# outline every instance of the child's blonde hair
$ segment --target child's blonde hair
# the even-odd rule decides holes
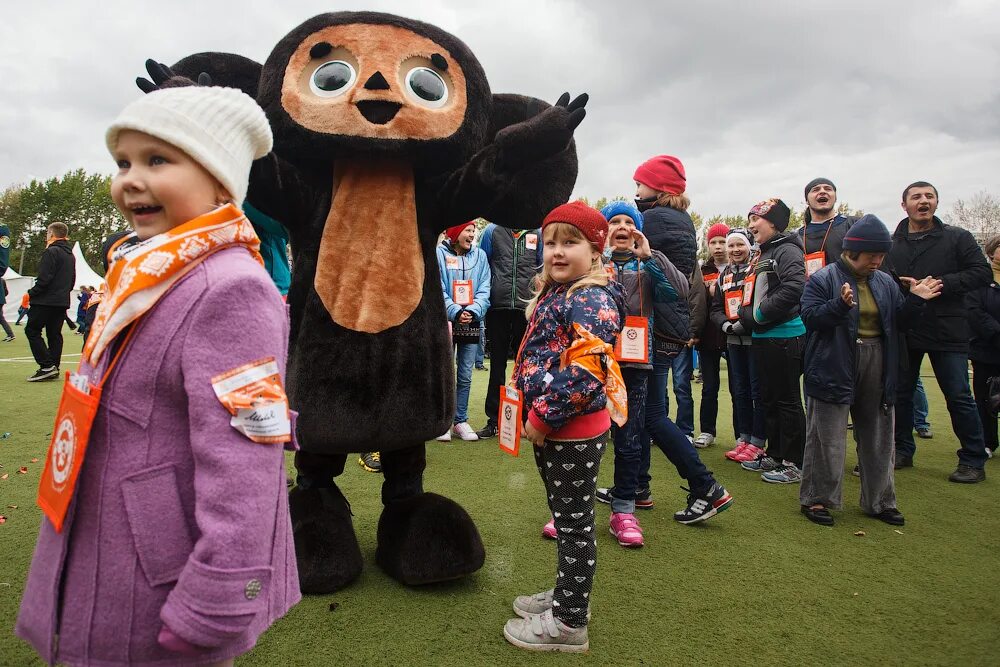
[[[567,238],[582,241],[588,245],[598,256],[592,264],[590,271],[580,278],[572,285],[567,293],[567,298],[577,290],[591,286],[606,286],[609,282],[609,277],[604,267],[600,254],[578,228],[567,223],[554,222],[545,226],[553,228],[553,238],[557,241]],[[543,264],[542,271],[535,279],[535,286],[532,297],[528,302],[525,310],[526,316],[530,319],[541,297],[559,284],[549,275],[547,267]]]
[[[677,210],[687,211],[690,206],[690,199],[684,194],[673,194],[662,192],[657,195],[656,204]]]

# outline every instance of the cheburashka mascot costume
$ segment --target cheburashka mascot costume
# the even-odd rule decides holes
[[[389,14],[339,11],[310,18],[281,39],[262,67],[241,56],[213,52],[189,56],[170,68],[148,62],[153,82],[139,80],[144,90],[177,84],[180,75],[239,88],[256,97],[270,121],[275,136],[275,152],[254,164],[247,201],[288,228],[295,258],[290,292],[291,330],[287,384],[292,407],[298,411],[297,485],[289,493],[301,587],[304,593],[328,593],[346,586],[360,574],[363,561],[353,527],[349,503],[335,482],[351,452],[380,451],[384,477],[375,561],[390,575],[405,584],[417,585],[463,577],[479,569],[486,558],[480,536],[468,513],[452,500],[423,490],[425,443],[451,427],[454,409],[453,361],[435,254],[436,238],[443,229],[480,217],[514,228],[537,228],[547,212],[569,198],[578,172],[573,132],[585,115],[585,94],[570,102],[567,93],[553,106],[530,97],[492,94],[480,64],[464,42],[434,26]]]

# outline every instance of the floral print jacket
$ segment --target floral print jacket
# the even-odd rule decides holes
[[[577,336],[574,324],[613,346],[624,320],[625,292],[619,283],[612,281],[606,287],[590,286],[577,290],[567,297],[571,283],[558,286],[540,298],[528,326],[514,372],[514,385],[524,396],[525,409],[532,411],[538,419],[553,430],[558,430],[575,417],[603,410],[608,403],[602,381],[575,363],[561,368],[560,357]]]

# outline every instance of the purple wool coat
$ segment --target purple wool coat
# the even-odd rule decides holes
[[[281,297],[263,268],[242,247],[216,251],[180,280],[138,323],[136,333],[104,387],[74,499],[60,534],[44,517],[14,632],[31,644],[45,661],[76,665],[193,665],[225,660],[248,651],[267,628],[300,600],[300,594],[288,507],[282,445],[254,443],[230,426],[230,414],[214,394],[210,377],[269,356],[275,356],[284,379],[289,325]],[[194,658],[162,648],[156,639],[164,622],[180,638],[208,650]],[[95,372],[85,364],[81,371],[99,378],[111,356],[105,352]]]

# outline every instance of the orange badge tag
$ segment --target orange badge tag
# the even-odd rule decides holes
[[[57,532],[61,532],[66,514],[71,502],[89,439],[89,435],[100,401],[101,389],[89,384],[85,377],[67,373],[47,457],[38,490],[37,503],[51,522]]]
[[[274,357],[268,357],[236,368],[211,379],[213,390],[220,401],[232,415],[231,426],[254,442],[266,444],[291,442],[291,429],[288,402],[282,384],[277,363]]]
[[[525,240],[525,245],[526,249],[531,250],[537,250],[537,234],[532,233],[526,235]]]
[[[752,298],[755,279],[755,275],[751,274],[746,277],[743,284],[742,305],[746,306],[750,305]]]
[[[807,279],[813,274],[825,266],[825,251],[820,251],[804,255],[805,267],[805,272]]]
[[[615,358],[621,362],[648,363],[649,359],[648,352],[648,321],[645,317],[637,316],[627,316],[623,327],[615,342]]]
[[[728,320],[733,321],[739,319],[739,309],[743,301],[743,292],[740,290],[725,291],[724,298],[725,313]]]
[[[460,265],[459,258],[455,256],[446,256],[446,269],[451,270],[456,270],[460,269]]]
[[[516,457],[519,453],[519,443],[521,438],[523,401],[521,394],[517,389],[509,386],[502,386],[501,390],[498,420],[498,441],[500,449]]]
[[[462,306],[472,305],[474,301],[473,296],[473,284],[471,279],[469,280],[452,280],[452,298],[455,304]]]

